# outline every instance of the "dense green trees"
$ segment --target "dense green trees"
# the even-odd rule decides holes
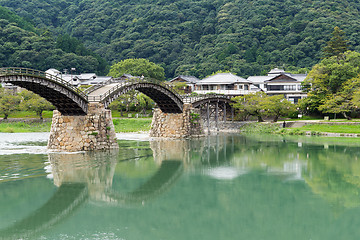
[[[110,76],[115,77],[119,77],[126,73],[135,76],[141,76],[154,79],[159,81],[163,81],[165,77],[165,75],[164,68],[146,59],[141,58],[139,59],[126,59],[119,62],[111,66],[109,73]]]
[[[130,111],[136,111],[144,115],[147,115],[147,110],[150,110],[155,107],[155,105],[154,101],[147,96],[143,94],[133,90],[122,95],[110,104],[110,109],[119,111],[121,116],[124,116],[124,112],[128,113]]]
[[[0,114],[4,115],[4,119],[7,119],[10,113],[16,110],[18,110],[19,104],[21,100],[21,98],[16,94],[15,94],[10,90],[8,90],[4,88],[0,88]]]
[[[345,34],[340,28],[336,26],[333,31],[331,39],[329,40],[323,50],[325,59],[326,58],[336,56],[340,57],[345,52],[349,50],[348,40],[345,39]]]
[[[29,23],[17,16],[11,13],[7,13],[4,8],[0,7],[0,12],[5,11],[6,15],[0,15],[0,67],[16,66],[19,67],[27,67],[45,71],[50,68],[56,68],[60,70],[66,69],[75,68],[80,72],[96,72],[100,74],[106,74],[108,70],[106,61],[94,53],[86,49],[80,42],[73,38],[66,36],[59,36],[57,42],[50,32],[45,30],[39,30],[40,34],[36,33],[34,27]]]
[[[18,110],[33,111],[38,115],[40,119],[43,119],[42,114],[43,110],[55,110],[54,106],[46,100],[38,95],[26,90],[22,90],[19,94],[10,89],[0,88],[0,114],[4,116],[4,119],[7,119],[10,113]]]
[[[357,97],[360,84],[359,76],[360,72],[360,53],[349,51],[344,53],[342,57],[334,56],[324,59],[318,64],[315,65],[310,72],[304,82],[305,89],[308,93],[308,97],[300,102],[300,105],[303,110],[309,110],[310,112],[319,111],[325,113],[341,113],[344,117],[349,118],[348,112],[349,113],[356,110],[358,105],[354,104],[358,100],[352,98]]]
[[[22,100],[19,106],[20,110],[30,111],[34,111],[39,118],[43,119],[42,113],[46,110],[50,111],[55,109],[53,105],[45,99],[34,93],[30,91],[24,90],[18,94],[20,96]]]
[[[165,70],[167,79],[180,74],[192,75],[201,78],[219,70],[228,70],[243,77],[265,73],[275,66],[280,66],[288,69],[292,66],[299,68],[310,68],[321,59],[321,50],[329,39],[329,35],[337,25],[347,34],[352,50],[360,50],[359,23],[359,2],[350,0],[339,1],[331,0],[324,1],[320,0],[309,1],[293,0],[282,1],[268,0],[184,0],[180,1],[158,0],[135,0],[131,1],[119,0],[100,1],[94,0],[73,1],[69,0],[0,0],[0,5],[7,7],[25,19],[30,20],[39,29],[49,28],[57,36],[68,34],[80,40],[86,47],[91,49],[112,64],[128,58],[144,58],[161,65]]]
[[[284,99],[282,95],[267,96],[264,92],[257,92],[259,93],[235,97],[232,100],[235,102],[233,106],[245,121],[249,116],[255,116],[259,122],[262,122],[265,116],[272,117],[274,122],[278,120],[280,116],[287,116],[296,111],[295,105],[288,101],[289,100]]]

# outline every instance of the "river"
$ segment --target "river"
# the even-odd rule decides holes
[[[152,140],[145,134],[118,134],[120,150],[108,152],[96,152],[60,153],[48,152],[46,148],[48,133],[0,133],[0,239],[121,239],[132,240],[235,239],[273,240],[320,239],[357,239],[360,235],[360,167],[359,154],[360,140],[352,138],[293,137],[258,135],[218,135],[192,140]]]

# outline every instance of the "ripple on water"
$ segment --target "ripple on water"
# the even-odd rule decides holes
[[[0,133],[0,182],[18,180],[26,178],[29,178],[46,175],[43,170],[47,157],[41,154],[47,154],[47,144],[49,133]],[[13,155],[10,159],[7,155]]]
[[[46,147],[49,136],[49,133],[45,132],[46,133],[0,133],[0,155],[19,154],[43,154],[47,153],[47,147]]]

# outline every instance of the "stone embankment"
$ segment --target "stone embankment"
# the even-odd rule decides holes
[[[88,107],[88,114],[85,116],[70,116],[62,115],[59,111],[55,110],[53,114],[52,124],[48,144],[48,148],[55,151],[63,151],[72,152],[79,151],[100,150],[117,149],[118,145],[111,114],[111,111],[104,108],[103,104],[97,103],[90,103]]]

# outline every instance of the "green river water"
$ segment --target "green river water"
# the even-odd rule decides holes
[[[237,239],[271,240],[360,239],[360,141],[356,139],[340,138],[263,136],[219,135],[195,140],[119,141],[120,150],[112,152],[82,153],[67,154],[46,152],[44,140],[19,141],[10,146],[4,139],[13,139],[15,135],[2,134],[3,145],[0,144],[0,239],[94,239],[163,240],[214,239],[218,240]]]

